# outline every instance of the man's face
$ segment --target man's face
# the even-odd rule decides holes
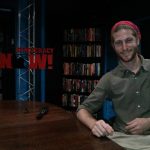
[[[113,46],[115,51],[119,58],[120,59],[124,62],[129,62],[133,60],[136,55],[137,51],[138,51],[139,39],[134,36],[133,35],[133,31],[129,29],[122,29],[114,33],[113,34],[114,41]]]

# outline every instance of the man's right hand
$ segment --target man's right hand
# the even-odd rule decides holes
[[[109,124],[102,120],[99,120],[95,122],[95,123],[91,129],[92,133],[96,136],[99,137],[112,135],[114,131],[113,129]]]

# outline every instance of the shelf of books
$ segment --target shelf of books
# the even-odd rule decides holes
[[[99,28],[89,27],[91,28],[72,28],[66,29],[65,28],[64,33],[63,54],[63,78],[62,82],[63,86],[62,95],[62,106],[69,109],[76,109],[87,97],[94,89],[101,76],[101,70],[102,44],[102,36],[101,29]]]

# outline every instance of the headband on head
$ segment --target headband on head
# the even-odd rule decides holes
[[[129,26],[131,28],[136,32],[140,40],[141,38],[141,34],[139,28],[138,29],[137,24],[136,26],[133,22],[129,21],[120,21],[115,24],[114,25],[111,30],[112,33],[118,26],[123,25]]]

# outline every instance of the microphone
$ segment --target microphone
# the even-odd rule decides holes
[[[48,113],[48,107],[42,107],[36,116],[37,121],[38,120],[42,119],[42,117]]]

